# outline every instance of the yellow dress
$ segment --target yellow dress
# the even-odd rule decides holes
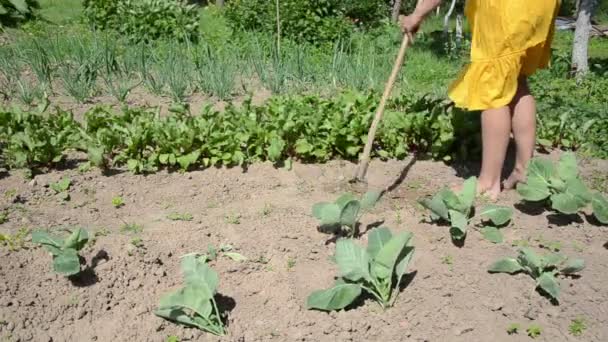
[[[470,110],[482,110],[502,107],[510,103],[516,93],[519,76],[531,76],[537,69],[546,67],[549,63],[551,51],[551,44],[554,31],[554,21],[560,5],[560,0],[466,0],[465,14],[472,32],[471,51],[471,62],[461,73],[459,77],[450,87],[449,96],[458,107]]]

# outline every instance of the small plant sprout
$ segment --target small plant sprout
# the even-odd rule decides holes
[[[143,230],[143,226],[138,224],[132,223],[124,223],[122,227],[121,226],[121,231],[125,233],[133,234],[137,234],[142,232]]]
[[[514,274],[520,272],[524,272],[528,274],[536,280],[536,287],[546,294],[552,299],[556,301],[559,299],[560,291],[559,283],[556,277],[560,274],[565,275],[573,275],[580,271],[584,268],[584,261],[581,259],[570,259],[558,253],[549,253],[545,255],[539,255],[529,248],[523,248],[519,250],[519,254],[517,258],[502,258],[491,265],[488,270],[491,273],[505,273]]]
[[[225,219],[227,223],[236,225],[240,224],[241,215],[237,213],[233,213],[231,214],[226,216]]]
[[[431,211],[431,220],[441,222],[446,222],[450,224],[450,234],[453,241],[464,241],[470,223],[473,219],[473,209],[477,188],[477,181],[476,177],[472,177],[465,180],[461,193],[455,193],[451,190],[446,188],[442,190],[431,198],[425,198],[418,201],[422,206]],[[507,207],[490,204],[485,206],[478,212],[476,216],[481,218],[481,222],[487,222],[481,230],[484,237],[494,243],[502,242],[502,235],[498,228],[506,224],[510,221],[512,214],[512,209]]]
[[[55,183],[51,183],[50,186],[55,192],[55,193],[59,195],[61,199],[65,200],[69,200],[69,196],[68,191],[71,185],[71,180],[68,178],[64,178],[59,181]]]
[[[287,270],[291,270],[292,269],[296,266],[296,259],[290,256],[287,261]]]
[[[262,216],[266,217],[270,215],[271,214],[273,210],[273,206],[271,204],[267,203],[266,203],[263,208],[262,211]]]
[[[561,157],[556,166],[549,160],[538,157],[531,160],[528,167],[526,183],[519,183],[516,190],[525,201],[534,202],[549,202],[552,209],[563,214],[570,215],[576,214],[591,203],[594,216],[603,224],[608,224],[608,201],[598,192],[592,194],[580,178],[575,154],[571,152],[566,152]]]
[[[78,228],[73,230],[69,236],[65,239],[54,237],[43,231],[36,231],[32,233],[32,242],[35,243],[40,244],[52,254],[53,258],[53,268],[56,272],[66,276],[73,276],[81,272],[79,251],[85,246],[89,239],[87,231],[81,228]]]
[[[339,233],[346,231],[350,237],[354,237],[357,229],[357,224],[362,214],[372,209],[380,198],[381,192],[371,191],[363,195],[360,200],[356,199],[352,194],[348,193],[342,195],[334,203],[323,202],[315,204],[312,209],[313,216],[319,220],[321,230],[332,233]]]
[[[121,196],[117,196],[112,198],[112,204],[115,208],[119,208],[123,206],[124,206],[125,203],[122,197]]]
[[[224,335],[225,331],[224,324],[216,303],[215,298],[219,281],[218,274],[213,270],[209,266],[194,255],[190,254],[183,257],[181,263],[181,267],[184,279],[185,285],[176,291],[165,295],[161,298],[158,308],[155,312],[157,316],[182,324],[195,327],[216,335]]]
[[[142,239],[138,237],[132,239],[131,242],[132,245],[138,248],[140,248],[144,247],[144,244]]]
[[[8,221],[8,213],[5,211],[0,211],[0,224],[2,224]]]
[[[521,328],[519,323],[512,323],[508,326],[507,331],[507,332],[509,335],[518,334],[518,333]]]
[[[527,333],[530,338],[535,339],[540,336],[542,332],[542,328],[538,325],[534,324],[531,324],[526,330]]]
[[[174,221],[191,221],[193,220],[193,216],[191,214],[187,213],[177,213],[175,212],[168,215],[167,216],[168,219]]]
[[[581,336],[586,328],[587,328],[584,320],[581,316],[577,318],[572,320],[570,325],[569,326],[569,331],[571,335],[576,336]]]
[[[387,227],[374,228],[370,233],[367,249],[361,247],[352,239],[340,238],[336,244],[335,260],[341,273],[333,288],[325,290],[318,290],[309,295],[306,305],[308,309],[316,309],[325,311],[340,310],[350,305],[365,291],[376,299],[383,308],[391,307],[396,301],[399,291],[399,286],[414,252],[414,248],[411,243],[412,233],[405,231],[394,236]]]

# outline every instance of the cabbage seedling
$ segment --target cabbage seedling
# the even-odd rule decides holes
[[[315,291],[308,296],[306,305],[308,309],[316,309],[325,311],[340,310],[351,304],[365,291],[371,295],[385,308],[393,305],[399,293],[399,285],[414,252],[414,248],[411,243],[412,233],[406,231],[394,236],[387,227],[375,228],[370,232],[367,249],[361,247],[355,243],[353,239],[339,239],[336,244],[335,260],[340,271],[340,275],[333,288]]]
[[[465,239],[470,221],[473,220],[473,212],[474,204],[477,188],[477,181],[476,177],[470,177],[464,182],[462,192],[456,193],[447,188],[442,190],[431,198],[425,198],[418,201],[422,206],[431,211],[431,219],[434,221],[450,223],[450,234],[453,240],[458,241],[462,241]],[[512,214],[512,209],[507,207],[495,205],[486,205],[475,215],[485,221],[488,221],[493,225],[484,227],[482,231],[484,236],[489,240],[496,243],[502,241],[502,235],[496,227],[504,225],[510,221]]]
[[[537,288],[541,290],[555,300],[558,300],[560,292],[559,282],[556,277],[560,274],[565,275],[571,275],[581,271],[584,267],[584,260],[580,259],[570,259],[558,253],[551,253],[544,255],[539,255],[529,248],[523,248],[519,250],[519,254],[517,258],[512,258],[508,257],[500,259],[491,265],[488,270],[491,273],[505,273],[514,274],[520,272],[525,272],[535,279]]]
[[[182,258],[181,267],[185,282],[185,286],[174,292],[165,295],[161,298],[159,306],[155,313],[157,316],[182,324],[192,326],[216,335],[225,335],[225,329],[214,297],[217,292],[217,288],[219,281],[218,274],[213,270],[209,266],[194,255],[187,255]]]
[[[362,214],[372,209],[380,197],[380,192],[370,191],[363,195],[360,200],[356,199],[352,194],[348,193],[342,195],[334,203],[323,202],[315,204],[312,209],[313,216],[320,220],[320,226],[322,230],[335,233],[339,233],[345,230],[348,232],[350,237],[354,237],[356,230],[356,225]]]
[[[40,244],[52,254],[53,258],[53,267],[54,271],[65,276],[73,276],[81,272],[79,251],[85,246],[89,239],[87,231],[81,228],[79,228],[72,231],[70,235],[65,240],[57,237],[52,236],[46,232],[42,231],[36,231],[32,233],[32,242]]]
[[[555,165],[549,160],[541,158],[533,158],[530,162],[528,167],[526,183],[519,183],[516,190],[525,201],[534,202],[550,202],[551,208],[561,213],[569,215],[576,214],[592,202],[594,216],[603,224],[608,224],[608,201],[599,193],[592,194],[580,178],[575,154],[571,152],[567,152],[561,156],[559,162]]]

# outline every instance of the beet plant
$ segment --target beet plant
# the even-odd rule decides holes
[[[505,273],[512,274],[524,272],[536,280],[536,287],[556,301],[558,300],[560,293],[560,286],[557,277],[559,275],[574,275],[585,267],[584,260],[576,258],[571,259],[558,253],[550,253],[543,255],[539,255],[529,248],[521,248],[517,258],[506,257],[498,260],[491,265],[488,270],[491,273]]]
[[[78,253],[86,244],[89,239],[89,235],[87,231],[81,228],[78,228],[73,230],[67,238],[63,239],[49,234],[43,231],[36,231],[32,233],[32,242],[41,245],[51,253],[53,257],[53,267],[54,271],[65,276],[71,276],[79,274],[81,269],[80,257]]]
[[[324,231],[334,233],[340,233],[344,232],[348,233],[350,237],[354,237],[357,230],[357,224],[363,214],[372,209],[380,197],[380,192],[371,191],[364,194],[361,199],[356,199],[352,194],[348,193],[342,195],[332,203],[327,202],[323,202],[315,204],[312,209],[313,216],[320,220],[320,228]]]
[[[571,152],[565,152],[556,164],[547,159],[537,157],[531,160],[527,169],[526,182],[518,184],[517,191],[525,201],[547,203],[554,210],[560,213],[570,215],[576,214],[591,203],[594,215],[602,224],[608,224],[608,201],[599,193],[592,193],[580,178],[575,154]]]
[[[424,198],[418,201],[422,206],[431,211],[431,220],[435,222],[446,222],[450,224],[450,234],[453,240],[462,242],[465,238],[470,224],[475,218],[481,218],[481,222],[487,222],[482,229],[484,236],[489,240],[493,242],[498,242],[502,241],[502,235],[497,228],[506,224],[510,221],[513,212],[511,208],[490,204],[483,207],[477,212],[474,211],[474,205],[477,188],[477,181],[476,177],[472,177],[465,180],[462,190],[458,194],[447,188],[437,193],[431,198]]]
[[[201,329],[215,335],[225,335],[225,328],[215,298],[219,281],[218,274],[213,270],[202,260],[195,255],[191,254],[182,257],[181,267],[185,283],[183,287],[174,292],[165,295],[161,298],[160,303],[155,313],[158,316],[172,321]]]
[[[369,235],[367,250],[360,246],[352,239],[340,238],[336,244],[335,260],[340,271],[340,275],[332,288],[315,291],[308,296],[306,305],[308,309],[316,309],[324,311],[340,310],[352,304],[364,291],[375,298],[383,308],[391,307],[395,302],[399,292],[399,286],[413,255],[414,248],[411,243],[412,233],[406,231],[394,236],[387,227],[380,227],[371,231]]]

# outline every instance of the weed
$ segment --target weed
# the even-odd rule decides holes
[[[274,209],[272,205],[268,203],[266,203],[263,208],[261,214],[263,215],[261,216],[267,217],[272,213],[273,209]]]
[[[191,221],[193,220],[193,216],[191,214],[187,213],[177,213],[175,212],[168,215],[167,214],[167,219],[174,221]]]
[[[132,223],[124,223],[122,227],[121,228],[121,232],[132,234],[138,234],[142,232],[143,230],[143,226],[138,224]]]
[[[4,197],[8,199],[14,198],[16,196],[17,192],[17,190],[15,189],[9,189],[4,192]]]
[[[173,335],[166,337],[166,342],[180,342],[180,338],[174,335]]]
[[[582,317],[578,317],[580,318],[573,319],[570,324],[568,329],[571,335],[576,336],[581,336],[584,332],[587,327],[586,326],[584,319]]]
[[[9,251],[16,251],[24,248],[25,244],[25,238],[30,234],[30,229],[22,227],[16,233],[12,235],[8,234],[0,234],[0,244],[8,247]]]
[[[134,238],[133,238],[130,243],[134,246],[138,248],[140,248],[144,247],[144,244],[142,239],[138,237]]]
[[[226,216],[225,219],[227,223],[237,225],[241,223],[240,218],[241,220],[241,215],[238,213],[233,213]]]
[[[112,204],[115,208],[119,208],[125,205],[125,203],[122,197],[121,196],[117,196],[112,198]]]
[[[518,334],[518,333],[521,328],[520,324],[518,323],[512,323],[508,326],[507,331],[507,332],[509,335]]]
[[[451,266],[454,263],[453,258],[451,255],[447,255],[443,257],[442,258],[441,260],[442,264],[449,265]]]
[[[530,338],[535,339],[540,336],[542,332],[542,328],[538,325],[535,324],[531,325],[526,329],[526,331],[527,333]]]
[[[290,256],[287,261],[287,270],[291,270],[292,269],[296,266],[296,259]]]
[[[6,211],[2,211],[1,213],[0,211],[0,224],[2,224],[8,221],[8,213]]]

